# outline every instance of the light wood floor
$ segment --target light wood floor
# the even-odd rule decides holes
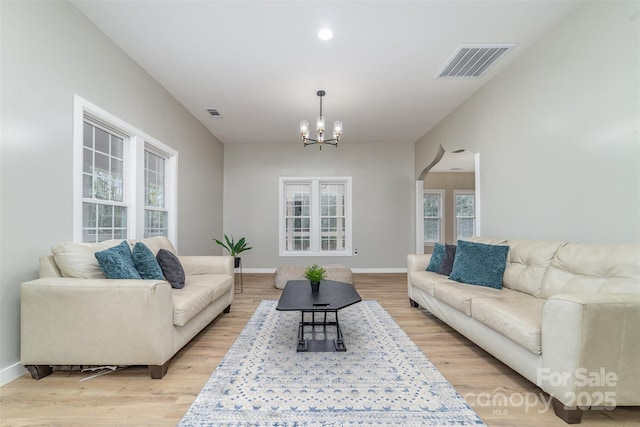
[[[236,338],[261,300],[278,298],[281,291],[274,288],[272,274],[244,274],[244,293],[237,294],[230,312],[216,319],[174,357],[167,375],[161,380],[150,380],[146,367],[131,367],[103,376],[82,382],[90,374],[57,372],[37,382],[26,375],[0,388],[0,421],[2,426],[48,425],[53,426],[133,426],[152,425],[173,426],[177,424]],[[545,411],[539,389],[422,309],[409,307],[405,274],[355,274],[355,285],[363,299],[377,299],[434,364],[490,426],[567,426],[555,416],[552,409]],[[640,426],[640,408],[616,408],[612,411],[592,411],[584,413],[582,426]],[[524,402],[531,402],[529,409]]]

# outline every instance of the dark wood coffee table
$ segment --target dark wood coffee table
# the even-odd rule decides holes
[[[323,281],[317,294],[312,294],[309,280],[293,280],[287,282],[275,310],[284,311],[301,311],[301,321],[299,322],[297,352],[325,352],[332,351],[345,352],[346,348],[338,318],[338,310],[362,301],[360,296],[351,284],[328,280]],[[327,327],[336,327],[336,339],[328,338]],[[327,313],[334,313],[335,321],[327,321]],[[305,328],[310,328],[311,338],[305,338]],[[305,313],[311,313],[311,321],[305,321]],[[316,313],[322,314],[322,320],[316,321]],[[316,338],[316,335],[322,335],[323,338]]]

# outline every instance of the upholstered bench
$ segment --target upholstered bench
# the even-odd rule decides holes
[[[274,274],[274,284],[276,288],[283,289],[289,280],[298,280],[305,279],[304,273],[306,266],[296,265],[283,265],[278,268]],[[351,269],[347,266],[335,264],[321,266],[326,270],[326,279],[353,284],[353,275]]]

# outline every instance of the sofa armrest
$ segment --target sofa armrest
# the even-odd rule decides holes
[[[407,276],[408,296],[411,301],[412,306],[417,306],[413,300],[412,279],[412,273],[418,271],[425,271],[429,263],[431,258],[431,254],[407,254]]]
[[[234,274],[234,257],[228,256],[179,256],[179,259],[187,275],[216,274],[225,274],[233,276]]]
[[[425,271],[429,263],[431,258],[431,254],[407,254],[407,272],[409,273],[413,271]]]
[[[612,406],[637,405],[640,391],[640,335],[637,328],[640,323],[640,294],[561,294],[549,298],[543,307],[542,326],[542,348],[543,366],[538,370],[537,384],[567,406]]]
[[[152,280],[120,280],[64,278],[42,278],[21,284],[21,360],[23,364],[46,365],[82,365],[105,364],[129,365],[138,364],[163,365],[173,354],[173,307],[171,286],[166,281]]]

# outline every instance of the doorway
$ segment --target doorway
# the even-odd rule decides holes
[[[456,244],[458,238],[465,238],[475,235],[480,235],[480,211],[479,154],[464,150],[453,152],[447,152],[442,149],[431,164],[422,171],[416,184],[416,253],[431,253],[435,243]]]

